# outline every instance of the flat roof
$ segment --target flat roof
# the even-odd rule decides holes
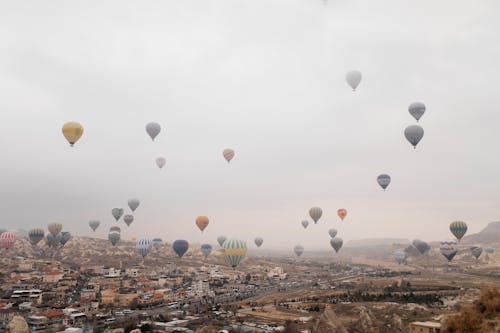
[[[425,321],[427,322],[413,322],[409,325],[417,325],[432,328],[440,328],[441,326],[441,324],[437,322]]]

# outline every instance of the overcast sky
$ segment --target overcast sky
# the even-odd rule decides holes
[[[329,248],[328,228],[335,227],[344,241],[372,237],[395,237],[439,240],[451,238],[447,225],[456,218],[467,222],[471,233],[480,231],[488,222],[500,219],[500,81],[500,3],[496,1],[400,1],[376,1],[330,0],[326,7],[321,0],[1,1],[0,6],[0,177],[1,227],[27,229],[57,221],[74,234],[105,237],[114,222],[110,212],[113,207],[126,207],[127,198],[138,197],[142,202],[129,229],[120,221],[123,238],[146,236],[214,243],[220,234],[251,240],[262,235],[265,248],[290,248],[300,243],[307,248]],[[404,127],[416,123],[406,109],[414,100],[426,103],[427,111],[420,121],[426,133],[415,151],[403,137]],[[60,133],[64,121],[82,122],[86,133],[72,149]],[[312,206],[322,206],[324,213],[319,223],[304,230],[300,224]],[[345,72],[358,68],[364,78],[354,94],[345,82]],[[155,143],[145,134],[145,123],[157,121],[164,127]],[[207,215],[211,221],[203,236],[193,223],[197,215]],[[389,173],[393,179],[386,193],[375,182],[379,173]],[[237,153],[230,165],[222,158],[222,149],[232,147]],[[101,227],[93,234],[88,226],[88,219],[101,219]],[[153,163],[157,156],[165,156],[168,162],[161,172]],[[335,211],[343,206],[349,213],[345,221],[340,223]]]

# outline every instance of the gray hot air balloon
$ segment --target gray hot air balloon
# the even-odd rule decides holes
[[[397,263],[399,264],[403,264],[405,263],[407,254],[406,253],[404,250],[399,249],[394,252],[394,256]]]
[[[410,104],[408,108],[409,113],[417,120],[417,123],[421,117],[422,117],[426,110],[426,107],[424,103],[419,102],[415,102],[411,104]]]
[[[485,250],[486,253],[490,254],[494,253],[495,249],[492,247],[486,247]]]
[[[477,259],[479,258],[483,251],[482,247],[476,246],[472,246],[470,249],[472,255]]]
[[[89,220],[89,225],[92,230],[94,231],[99,227],[100,223],[100,221],[96,220],[91,220],[90,222]]]
[[[156,165],[161,169],[163,168],[166,163],[166,159],[163,157],[158,157],[156,160]]]
[[[420,254],[424,254],[430,250],[430,246],[424,241],[418,239],[414,239],[412,243],[414,247],[418,250]]]
[[[221,247],[222,247],[227,238],[224,236],[219,236],[217,239],[217,241]]]
[[[304,250],[303,246],[299,245],[297,245],[294,247],[294,251],[296,255],[300,257],[303,254]]]
[[[206,259],[210,254],[212,250],[212,246],[209,244],[202,244],[201,246],[201,250],[205,258]]]
[[[54,236],[58,235],[61,232],[62,228],[62,224],[58,223],[52,223],[48,225],[48,229],[50,233]]]
[[[116,221],[118,221],[122,216],[124,212],[125,211],[121,208],[113,208],[111,212]]]
[[[337,237],[330,240],[330,243],[332,247],[335,251],[336,252],[338,252],[341,248],[343,244],[343,240],[341,238]]]
[[[63,247],[71,238],[71,233],[69,232],[63,231],[62,233],[61,231],[61,236],[60,243]]]
[[[362,77],[362,73],[356,70],[352,70],[348,72],[347,73],[345,78],[349,86],[355,91],[359,84],[360,84]]]
[[[115,231],[111,231],[108,235],[108,239],[114,247],[120,240],[120,233]]]
[[[310,216],[316,224],[318,222],[322,215],[322,209],[319,207],[313,207],[309,210],[309,214]]]
[[[263,244],[263,239],[260,237],[256,237],[254,241],[258,248],[259,247]]]
[[[129,207],[134,213],[136,209],[137,209],[140,204],[140,203],[139,199],[133,198],[128,200],[128,205]]]
[[[128,214],[123,217],[124,222],[128,225],[126,226],[130,226],[130,225],[134,220],[134,216],[129,214]]]
[[[328,232],[331,238],[335,238],[335,237],[337,234],[337,230],[334,228],[330,228]]]
[[[161,125],[155,122],[151,122],[146,125],[146,131],[153,141],[154,141],[155,137],[160,133],[161,129]]]
[[[423,137],[424,135],[424,131],[422,127],[418,125],[411,125],[405,128],[404,134],[407,140],[413,145],[413,146],[415,150],[417,145]]]
[[[305,230],[308,226],[309,224],[309,222],[307,220],[303,220],[301,223]]]
[[[379,185],[380,186],[385,190],[389,185],[391,181],[391,177],[389,175],[385,174],[382,174],[377,177],[377,181]]]
[[[452,240],[453,241],[444,241],[440,243],[440,251],[443,256],[449,261],[451,261],[455,256],[458,252],[458,246],[456,241]]]
[[[62,238],[61,234],[59,232],[57,235],[51,234],[53,233],[48,233],[46,236],[46,242],[49,247],[51,247],[55,248],[59,246]]]

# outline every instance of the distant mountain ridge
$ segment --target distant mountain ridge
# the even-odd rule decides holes
[[[348,247],[362,247],[383,246],[390,246],[394,244],[408,244],[411,242],[407,239],[393,238],[368,238],[370,239],[352,240],[348,241],[345,246]]]
[[[500,243],[500,221],[496,222],[491,222],[481,231],[477,233],[465,236],[461,241],[461,243],[469,244],[478,243],[482,244],[495,243]]]

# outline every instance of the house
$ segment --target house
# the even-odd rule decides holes
[[[437,322],[425,321],[427,322],[414,322],[410,323],[409,328],[409,333],[440,333],[441,331],[441,324]]]
[[[45,316],[29,316],[27,319],[27,323],[29,326],[32,332],[42,330],[46,330],[48,326],[48,318]]]
[[[43,282],[48,283],[55,283],[59,282],[62,278],[64,274],[63,272],[59,271],[50,271],[43,275]]]

